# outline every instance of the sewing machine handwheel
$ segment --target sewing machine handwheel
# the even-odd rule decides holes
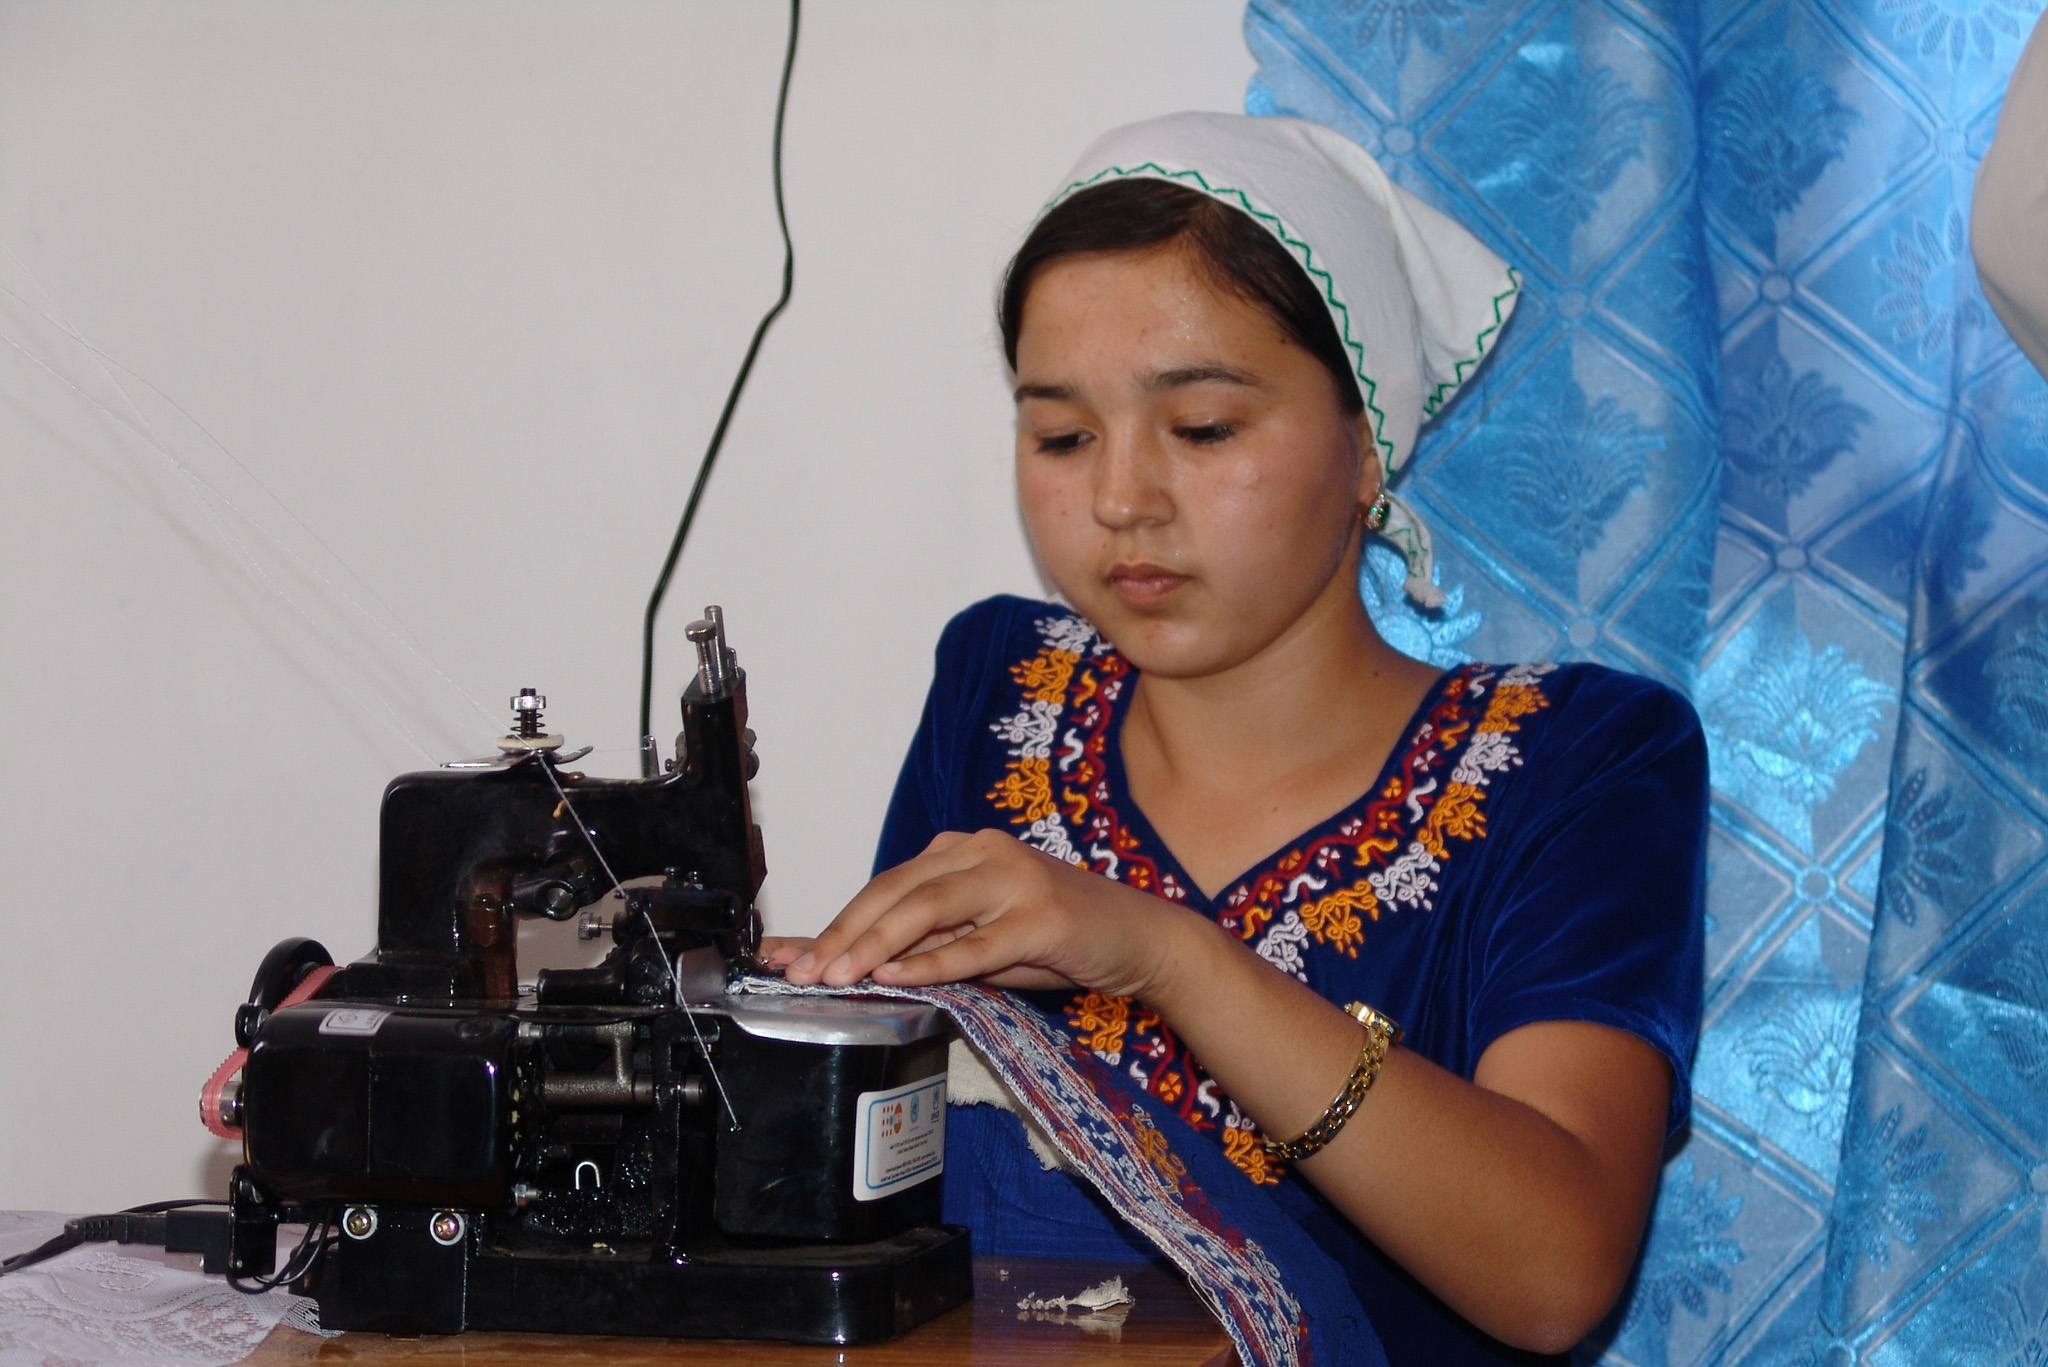
[[[333,965],[332,957],[320,943],[308,937],[292,937],[279,942],[265,955],[255,974],[247,1002],[236,1009],[235,1032],[238,1043],[243,1048],[251,1047],[256,1032],[272,1010],[314,969]]]
[[[293,937],[281,941],[267,953],[257,969],[248,998],[250,1004],[273,1010],[314,968],[329,966],[334,962],[328,951],[317,941],[307,937]]]

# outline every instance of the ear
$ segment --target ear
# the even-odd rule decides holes
[[[1359,470],[1358,503],[1362,509],[1371,503],[1385,483],[1381,453],[1376,443],[1369,410],[1361,409],[1354,419],[1361,455]]]

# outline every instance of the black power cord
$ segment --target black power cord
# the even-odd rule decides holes
[[[638,730],[643,777],[654,777],[657,755],[650,742],[654,635],[658,613],[703,496],[707,482],[767,331],[789,302],[793,290],[794,252],[785,211],[782,165],[782,153],[786,106],[798,41],[801,0],[790,0],[788,38],[780,82],[773,133],[772,170],[775,204],[785,252],[780,296],[759,322],[732,385],[701,462],[684,511],[644,612]]]
[[[228,1276],[228,1284],[236,1291],[249,1295],[260,1295],[281,1286],[288,1286],[309,1275],[328,1246],[335,1242],[332,1214],[330,1212],[307,1224],[298,1243],[282,1269],[272,1276],[251,1278],[246,1282],[234,1276]]]
[[[206,1200],[180,1200],[150,1203],[109,1214],[80,1217],[67,1221],[62,1232],[36,1247],[0,1261],[0,1275],[18,1271],[87,1243],[107,1242],[167,1246],[180,1242],[179,1235],[186,1233],[176,1215],[201,1207],[225,1207],[225,1202]],[[206,1210],[206,1217],[224,1218],[225,1211]]]
[[[231,1213],[226,1202],[214,1200],[177,1200],[145,1204],[115,1213],[79,1217],[66,1221],[62,1232],[31,1249],[0,1261],[0,1275],[19,1271],[88,1243],[137,1244],[162,1247],[172,1253],[203,1253],[207,1272],[217,1271],[229,1258]],[[237,1291],[255,1296],[296,1282],[311,1274],[321,1255],[335,1240],[332,1210],[308,1221],[300,1239],[282,1268],[273,1275],[243,1279],[229,1274],[227,1283]]]

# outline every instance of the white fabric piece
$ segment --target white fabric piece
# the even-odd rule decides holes
[[[1073,1309],[1088,1311],[1105,1309],[1114,1306],[1135,1304],[1135,1298],[1120,1276],[1111,1278],[1071,1296],[1039,1297],[1027,1294],[1016,1303],[1019,1310],[1054,1311]]]
[[[296,1307],[313,1303],[281,1291],[250,1297],[196,1271],[197,1256],[117,1252],[118,1245],[87,1245],[0,1278],[0,1367],[53,1367],[101,1363],[154,1364],[160,1367],[220,1367],[243,1360]],[[0,1212],[0,1257],[27,1250],[62,1231],[64,1216],[44,1213]]]
[[[2048,16],[2038,22],[2011,75],[1992,145],[1981,163],[1974,190],[1971,238],[1980,284],[2000,320],[2037,369],[2048,375]]]
[[[950,1043],[948,1059],[947,1101],[952,1106],[987,1105],[1011,1112],[1019,1118],[1032,1151],[1044,1170],[1075,1171],[1036,1122],[1020,1108],[1008,1091],[966,1040],[957,1037]]]
[[[1372,423],[1384,476],[1390,483],[1412,454],[1419,428],[1448,404],[1489,351],[1518,299],[1520,276],[1461,225],[1396,185],[1366,151],[1334,130],[1300,120],[1189,111],[1112,129],[1084,153],[1046,210],[1084,189],[1117,178],[1157,178],[1196,189],[1252,217],[1285,247],[1323,295],[1340,338],[1354,358],[1356,378]],[[1426,607],[1441,606],[1444,594],[1433,582],[1430,537],[1412,508],[1397,497],[1381,534],[1404,553],[1407,594]]]

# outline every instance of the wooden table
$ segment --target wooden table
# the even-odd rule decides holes
[[[376,1364],[402,1362],[432,1367],[505,1367],[532,1362],[629,1365],[687,1363],[691,1367],[817,1367],[843,1363],[856,1367],[923,1367],[927,1364],[976,1364],[1033,1367],[1128,1364],[1146,1367],[1234,1367],[1238,1359],[1225,1332],[1176,1275],[1148,1265],[1009,1259],[976,1259],[976,1298],[891,1343],[844,1349],[774,1343],[473,1332],[453,1337],[401,1339],[356,1332],[325,1340],[280,1326],[245,1361],[252,1364]],[[1072,1295],[1113,1275],[1122,1276],[1136,1297],[1134,1305],[1092,1314],[1022,1312],[1016,1302],[1027,1293],[1042,1297]]]

